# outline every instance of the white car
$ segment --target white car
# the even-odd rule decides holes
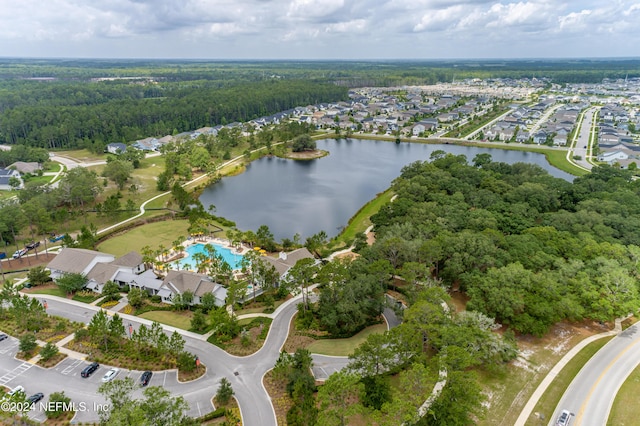
[[[109,382],[115,378],[119,373],[119,369],[117,368],[111,368],[104,376],[103,375],[102,382]]]
[[[559,416],[556,422],[556,426],[568,426],[571,420],[572,413],[571,412],[567,410],[563,410]]]
[[[24,387],[20,385],[19,385],[14,388],[7,394],[10,396],[12,396],[18,393],[19,392],[25,393]]]

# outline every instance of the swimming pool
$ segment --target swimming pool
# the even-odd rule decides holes
[[[177,261],[171,263],[172,267],[179,269],[185,269],[185,265],[189,265],[188,269],[196,270],[196,263],[192,257],[195,253],[203,253],[207,255],[204,244],[198,243],[189,246],[185,249],[187,256]],[[220,244],[211,244],[215,249],[217,254],[221,255],[223,258],[230,266],[234,270],[241,269],[241,264],[243,257],[242,255],[232,252],[229,248],[221,246]]]

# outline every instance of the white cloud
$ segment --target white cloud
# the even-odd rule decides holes
[[[640,46],[624,40],[640,38],[640,3],[636,0],[437,0],[49,0],[0,0],[0,54],[8,56],[30,56],[42,51],[57,56],[74,56],[74,52],[95,52],[108,57],[158,55],[165,57],[181,57],[191,51],[202,52],[215,43],[215,54],[224,57],[263,57],[267,44],[285,57],[303,52],[310,55],[328,52],[335,58],[378,57],[384,51],[401,58],[481,55],[492,57],[515,57],[547,55],[558,56],[592,55],[594,51],[602,56],[640,56]],[[149,49],[149,43],[155,43],[153,51]]]

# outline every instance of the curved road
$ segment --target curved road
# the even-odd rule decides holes
[[[606,425],[613,402],[620,387],[631,373],[640,363],[640,325],[636,324],[621,332],[596,353],[583,367],[567,389],[560,401],[548,425],[553,425],[562,410],[566,409],[573,413],[572,426]]]
[[[296,311],[298,296],[279,308],[278,313],[274,318],[267,337],[262,348],[252,355],[244,357],[236,357],[209,343],[200,335],[182,330],[178,330],[185,338],[185,350],[198,355],[202,363],[207,366],[206,374],[195,381],[187,383],[178,383],[173,372],[159,372],[154,374],[152,385],[162,384],[175,395],[183,395],[191,407],[188,415],[196,417],[203,415],[212,410],[211,399],[215,394],[222,376],[230,380],[240,407],[244,424],[249,426],[256,425],[273,426],[277,424],[270,398],[262,384],[263,375],[272,368],[288,335],[289,325]],[[50,392],[60,390],[60,383],[64,383],[64,391],[76,401],[85,401],[90,405],[103,402],[100,395],[96,394],[99,379],[106,370],[102,367],[90,380],[80,379],[78,375],[86,363],[79,360],[65,359],[59,368],[47,370],[38,367],[30,368],[6,385],[12,387],[23,383],[29,393],[30,383],[42,383],[42,378],[46,376],[49,387],[35,390]],[[47,313],[81,322],[88,323],[98,307],[47,295],[30,294],[30,296],[47,301]],[[152,322],[133,316],[120,314],[126,327],[130,324],[135,330],[143,323],[148,325]],[[78,412],[75,421],[96,421],[97,417],[96,411]],[[12,359],[11,369],[6,367],[8,360],[2,359],[0,375],[4,375],[22,362]],[[336,358],[335,362],[327,361],[331,368],[340,368],[342,360]],[[137,380],[139,373],[124,370],[120,377],[129,374]],[[171,333],[176,329],[163,325],[165,332]]]

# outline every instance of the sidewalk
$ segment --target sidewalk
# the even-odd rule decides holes
[[[515,426],[524,426],[526,422],[530,417],[539,400],[556,377],[569,362],[587,345],[599,339],[610,336],[616,335],[622,331],[621,325],[623,318],[615,319],[615,326],[613,330],[588,337],[580,342],[569,351],[547,374],[538,387],[531,396],[515,423]]]
[[[74,334],[70,334],[64,338],[54,344],[58,347],[59,352],[66,354],[69,358],[85,360],[87,355],[79,352],[74,351],[64,347],[64,346],[74,338]],[[39,354],[26,361],[33,364],[37,364],[41,357]],[[35,341],[41,346],[43,347],[48,343],[40,340]]]

